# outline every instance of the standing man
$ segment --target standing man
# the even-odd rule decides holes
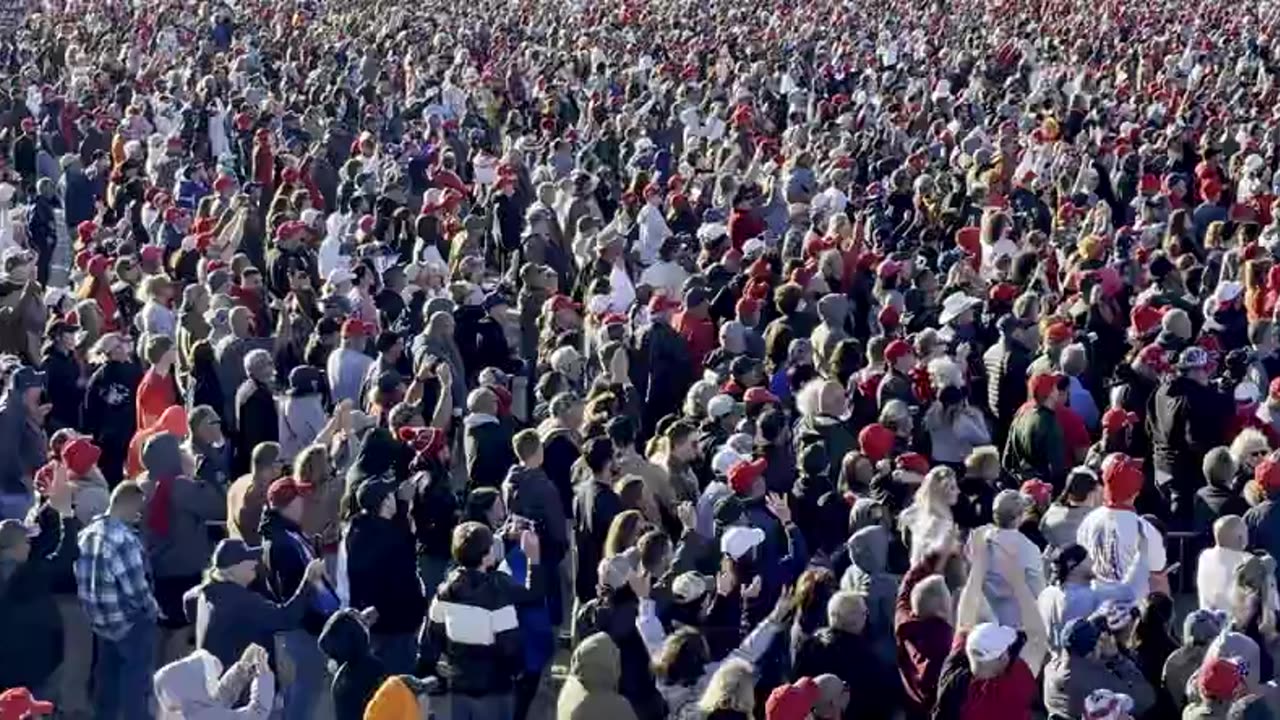
[[[79,596],[95,638],[97,662],[94,675],[94,705],[98,720],[147,720],[151,718],[152,675],[156,642],[158,607],[147,575],[145,548],[136,531],[146,500],[142,489],[136,482],[124,481],[112,493],[107,513],[92,520],[78,535],[79,557],[74,567]]]

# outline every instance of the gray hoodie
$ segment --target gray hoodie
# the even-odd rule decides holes
[[[286,462],[293,460],[314,441],[327,422],[328,417],[323,406],[322,397],[317,394],[297,397],[287,397],[283,402],[283,411],[279,416],[279,442],[281,450],[281,459]]]
[[[845,326],[849,311],[849,300],[843,295],[832,293],[824,296],[817,301],[816,306],[821,322],[811,334],[815,363],[818,368],[825,368],[838,343],[847,337]]]
[[[143,447],[142,462],[147,474],[142,484],[148,498],[146,540],[153,571],[157,577],[194,577],[199,575],[207,565],[213,550],[207,523],[224,521],[226,510],[225,490],[215,484],[186,476],[183,466],[182,451],[177,436],[166,432],[150,437]]]
[[[159,669],[154,676],[154,685],[159,707],[158,720],[266,720],[271,713],[275,691],[274,677],[268,668],[256,673],[253,667],[237,662],[224,672],[222,663],[206,650],[195,650],[190,654]],[[247,684],[249,688],[249,702],[241,708],[233,709],[237,700],[242,694]]]
[[[880,525],[873,525],[856,531],[845,546],[853,563],[846,571],[841,580],[841,589],[865,594],[868,612],[867,621],[867,634],[881,658],[890,663],[895,662],[895,646],[893,634],[895,606],[900,578],[887,572],[888,554],[891,538],[888,530]]]

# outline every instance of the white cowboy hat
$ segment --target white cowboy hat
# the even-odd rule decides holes
[[[971,296],[961,293],[953,293],[946,298],[939,316],[939,322],[944,325],[949,323],[967,311],[981,304],[980,300]]]

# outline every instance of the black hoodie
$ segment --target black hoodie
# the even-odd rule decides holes
[[[335,720],[363,720],[367,704],[388,674],[381,662],[371,654],[369,636],[356,611],[349,609],[343,609],[334,614],[324,626],[317,642],[322,652],[338,665],[332,681],[331,690],[335,712]]]
[[[420,629],[424,617],[425,599],[418,575],[414,538],[404,518],[387,519],[366,510],[352,519],[346,538],[347,566],[350,590],[350,606],[359,608],[376,607],[379,618],[372,628],[373,633],[381,635],[415,633]]]
[[[278,602],[286,602],[294,595],[303,582],[307,565],[314,557],[307,545],[301,527],[272,508],[264,508],[259,530],[263,545],[266,583]],[[319,610],[316,603],[312,601],[303,615],[302,626],[310,635],[319,635],[328,617]]]

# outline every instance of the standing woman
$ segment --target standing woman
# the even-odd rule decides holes
[[[136,411],[136,391],[142,377],[142,368],[130,357],[128,344],[120,334],[112,332],[102,336],[90,351],[89,363],[95,367],[87,385],[82,416],[84,428],[102,450],[100,466],[108,483],[113,487],[120,482],[129,444],[137,424]]]
[[[112,290],[108,272],[111,262],[106,255],[94,255],[87,263],[87,273],[77,293],[77,300],[92,300],[96,302],[102,318],[102,332],[113,332],[119,330],[118,304]]]
[[[957,538],[958,526],[953,517],[952,510],[959,498],[959,488],[955,473],[950,467],[934,467],[926,474],[915,495],[911,505],[904,510],[899,518],[899,526],[910,549],[910,561],[913,566],[918,563],[932,550],[945,547]]]

